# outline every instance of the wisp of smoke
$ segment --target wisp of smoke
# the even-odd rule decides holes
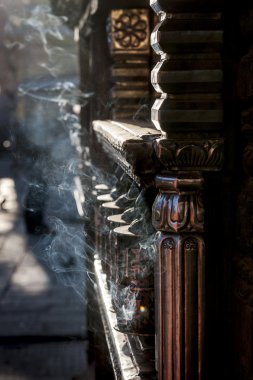
[[[72,286],[82,299],[85,300],[85,284],[88,273],[86,267],[86,251],[92,248],[87,246],[82,220],[78,214],[74,199],[75,185],[75,178],[78,177],[84,182],[94,176],[99,177],[105,175],[90,165],[88,174],[82,170],[87,164],[83,159],[83,152],[80,142],[82,131],[78,114],[81,108],[87,105],[92,93],[82,93],[78,86],[78,66],[77,49],[73,49],[74,41],[70,44],[72,33],[65,25],[66,18],[53,15],[49,6],[41,5],[28,8],[25,17],[13,15],[10,21],[13,25],[9,29],[13,31],[16,25],[22,32],[19,39],[7,42],[7,47],[11,48],[16,45],[27,52],[42,51],[43,54],[29,63],[34,68],[33,77],[26,79],[18,87],[18,95],[23,108],[23,120],[20,120],[17,137],[17,155],[20,159],[23,170],[23,176],[27,193],[23,200],[23,206],[27,216],[43,213],[44,221],[48,225],[50,233],[41,236],[40,243],[43,257],[59,279],[67,286]]]

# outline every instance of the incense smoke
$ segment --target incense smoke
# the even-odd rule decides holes
[[[12,150],[20,169],[24,191],[22,195],[21,203],[28,232],[41,234],[36,249],[61,281],[68,286],[72,286],[84,301],[85,291],[84,287],[86,274],[85,255],[86,236],[83,227],[82,205],[77,206],[75,201],[80,195],[76,193],[81,190],[80,180],[85,182],[85,175],[84,168],[87,163],[84,159],[84,151],[81,144],[82,132],[79,117],[80,110],[87,105],[92,94],[81,92],[79,88],[79,75],[77,49],[73,37],[73,31],[66,26],[67,17],[59,17],[52,14],[51,9],[47,4],[39,5],[21,4],[24,6],[13,8],[5,27],[5,48],[9,50],[10,55],[15,52],[13,63],[17,74],[17,120],[11,131],[12,137]]]

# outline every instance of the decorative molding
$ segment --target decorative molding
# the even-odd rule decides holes
[[[163,93],[160,98],[156,99],[151,111],[151,115],[153,123],[157,129],[162,131],[168,139],[171,134],[182,132],[189,135],[190,132],[198,133],[197,140],[203,132],[207,133],[210,132],[211,136],[216,131],[216,137],[223,124],[223,110],[221,94],[186,94],[166,95]],[[194,142],[194,136],[192,140]]]
[[[196,192],[192,194],[172,193],[162,193],[160,192],[154,204],[153,219],[153,225],[156,230],[179,233],[186,232],[203,232],[204,226],[204,212],[201,192]]]
[[[156,53],[161,55],[165,54],[180,53],[204,53],[215,53],[221,51],[223,39],[223,33],[221,29],[221,13],[170,13],[164,16],[156,26],[151,36],[151,44]]]
[[[191,237],[187,239],[184,242],[184,250],[185,254],[196,254],[197,252],[198,247],[197,240],[195,238]]]
[[[170,54],[169,58],[163,59],[157,63],[151,73],[153,86],[158,93],[175,93],[175,94],[184,92],[195,93],[216,93],[222,91],[222,83],[223,79],[222,64],[220,55],[211,53],[210,54],[204,53],[196,54],[187,53],[183,54]]]
[[[176,141],[165,139],[157,139],[155,143],[155,150],[158,158],[166,169],[180,169],[185,168],[193,170],[195,169],[208,170],[220,170],[223,163],[223,139],[192,141],[187,140],[183,141]]]
[[[180,179],[175,177],[169,177],[164,179],[167,183],[168,187],[164,191],[161,187],[153,206],[153,225],[156,230],[161,231],[176,232],[174,233],[183,232],[202,232],[204,227],[203,225],[204,221],[204,212],[201,189],[196,188],[199,184],[198,177],[197,179],[191,178],[187,181],[186,188],[183,190],[181,186]],[[176,187],[175,190],[167,190],[176,183]]]
[[[223,77],[221,55],[223,40],[223,32],[221,26],[221,12],[200,12],[195,2],[190,2],[192,7],[194,3],[195,11],[189,12],[185,10],[181,13],[177,8],[177,2],[168,3],[163,1],[152,1],[151,5],[160,15],[160,22],[156,25],[151,37],[151,45],[156,53],[161,56],[161,60],[156,64],[151,76],[153,86],[160,95],[152,107],[152,120],[156,128],[162,130],[167,137],[172,133],[193,131],[198,133],[220,131],[223,125],[223,112],[222,93]],[[171,7],[170,13],[164,13]],[[188,2],[181,2],[187,7]],[[175,8],[173,12],[173,3]]]
[[[164,239],[162,243],[161,248],[163,250],[173,250],[175,246],[175,243],[173,239],[167,238],[169,239]]]

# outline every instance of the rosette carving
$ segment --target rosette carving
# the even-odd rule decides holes
[[[122,48],[135,48],[139,47],[142,42],[147,38],[147,22],[141,19],[139,14],[131,12],[127,12],[121,14],[118,19],[114,20],[114,34],[115,42],[119,44]]]
[[[111,34],[111,47],[114,52],[121,50],[127,51],[132,50],[141,50],[139,49],[149,50],[149,25],[148,12],[145,10],[139,10],[135,9],[125,10],[113,10],[111,18],[112,25]]]

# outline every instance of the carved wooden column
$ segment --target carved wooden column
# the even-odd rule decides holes
[[[213,171],[221,169],[223,152],[223,141],[221,137],[221,131],[223,123],[223,107],[221,95],[223,82],[221,55],[223,36],[221,28],[221,15],[218,2],[203,1],[151,0],[151,6],[159,16],[160,20],[151,36],[152,47],[161,58],[152,72],[152,84],[160,96],[155,102],[152,109],[152,120],[157,129],[162,131],[163,136],[155,142],[155,152],[163,167],[161,174],[156,177],[156,182],[159,192],[153,207],[153,224],[157,231],[157,258],[155,282],[156,296],[157,367],[159,380],[203,380],[204,325],[205,320],[205,245],[203,236],[204,228],[204,207],[202,203],[203,171]]]
[[[157,238],[157,247],[158,253],[156,273],[157,329],[158,344],[157,348],[160,379],[201,379],[202,375],[204,320],[204,243],[202,235],[203,230],[204,212],[201,197],[201,190],[203,181],[199,172],[186,173],[180,172],[157,177],[157,185],[160,191],[154,204],[153,215],[153,225],[160,232]]]

